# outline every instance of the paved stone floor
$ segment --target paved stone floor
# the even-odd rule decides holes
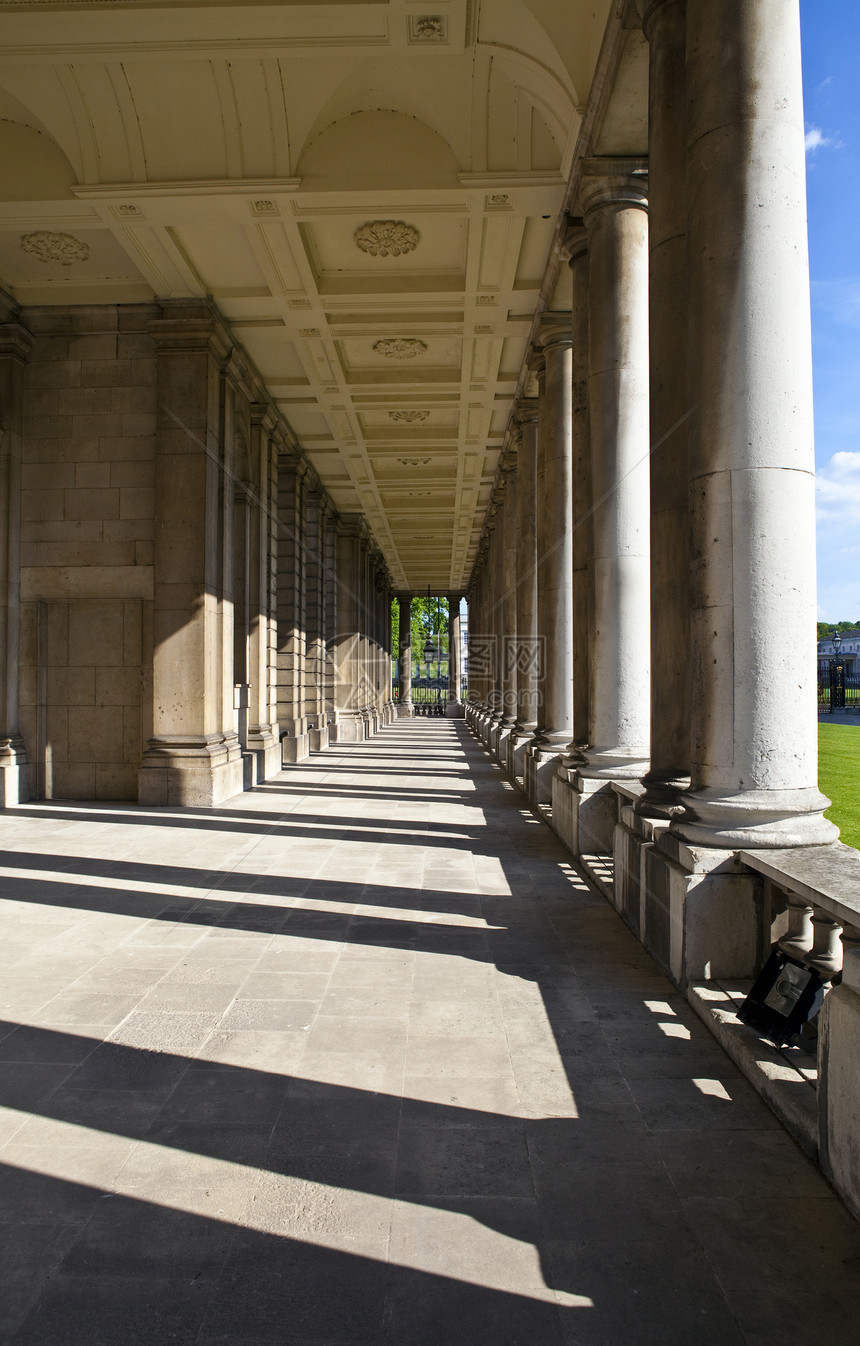
[[[860,1230],[608,906],[578,879],[546,825],[534,819],[460,722],[408,721],[364,744],[334,749],[213,811],[54,803],[26,806],[2,816],[3,1029],[0,1044],[3,1275],[0,1339],[25,1344],[230,1343],[249,1346],[752,1346],[856,1342]]]

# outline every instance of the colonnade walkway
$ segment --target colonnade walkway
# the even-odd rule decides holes
[[[548,827],[534,817],[459,721],[401,721],[364,744],[337,747],[212,811],[48,802],[22,806],[2,817],[3,1036],[0,1045],[3,1261],[0,1339],[13,1344],[307,1346],[782,1346],[785,1341],[855,1342],[860,1229],[609,907],[575,873]]]

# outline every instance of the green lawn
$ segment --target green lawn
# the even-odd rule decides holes
[[[825,815],[839,826],[842,842],[860,848],[860,726],[825,723],[819,723],[819,785],[824,794],[834,802]]]

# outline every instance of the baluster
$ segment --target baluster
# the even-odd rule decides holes
[[[780,949],[788,955],[803,960],[813,947],[813,907],[803,899],[789,895],[787,899],[788,921],[788,930],[777,942]]]
[[[839,937],[842,932],[842,927],[839,923],[822,911],[816,911],[812,916],[813,936],[812,951],[806,960],[809,965],[814,967],[824,981],[831,980],[842,968],[842,947]]]
[[[843,984],[856,994],[860,994],[860,927],[845,924],[842,931],[841,940],[843,951]]]

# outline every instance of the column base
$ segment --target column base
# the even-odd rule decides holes
[[[635,800],[631,797],[628,802],[621,803],[619,820],[614,830],[614,873],[613,904],[637,935],[645,942],[649,914],[646,900],[648,889],[645,871],[646,855],[653,847],[656,840],[668,825],[668,820],[655,820],[638,814]]]
[[[308,730],[304,730],[297,733],[288,733],[282,736],[280,741],[281,751],[282,766],[292,765],[307,759],[310,749]]]
[[[713,787],[686,792],[683,798],[684,812],[672,821],[672,831],[681,841],[692,846],[712,846],[728,849],[788,848],[792,847],[828,845],[839,839],[838,827],[823,817],[823,812],[831,802],[815,788],[792,790],[756,790],[728,792]]]
[[[30,797],[30,768],[23,740],[9,737],[0,746],[0,808],[8,808],[27,801]]]
[[[329,747],[329,727],[327,723],[308,730],[309,748],[310,752],[319,752]]]
[[[446,706],[445,713],[446,718],[461,719],[466,717],[466,708],[462,702],[458,701],[449,701]]]
[[[558,810],[560,822],[555,828],[574,855],[609,855],[613,853],[614,831],[618,816],[618,804],[611,780],[583,777],[579,770],[560,765],[554,790],[553,809]]]
[[[524,780],[524,759],[529,746],[533,739],[536,725],[518,725],[514,724],[506,743],[506,766],[507,772],[511,779],[523,784]]]
[[[281,752],[279,739],[271,732],[255,734],[249,731],[247,745],[247,753],[252,757],[252,784],[261,784],[275,776],[281,769]]]
[[[690,983],[722,978],[741,979],[754,976],[760,957],[763,878],[742,866],[734,851],[686,846],[666,828],[657,838],[655,844],[644,849],[640,906],[641,936],[647,948],[682,990]]]
[[[553,784],[563,752],[562,746],[554,747],[543,747],[532,740],[524,756],[524,791],[531,802],[536,805],[553,805]]]
[[[414,718],[414,707],[412,701],[407,702],[398,702],[396,705],[396,714],[397,718]]]
[[[244,763],[237,743],[218,735],[189,738],[174,736],[150,740],[138,773],[138,802],[145,806],[170,806],[211,807],[242,792],[244,787]]]
[[[365,722],[360,712],[356,711],[338,712],[335,724],[329,727],[330,743],[355,742],[363,742],[366,736],[365,731]]]
[[[818,1085],[820,1162],[824,1172],[855,1217],[860,1219],[860,1166],[857,1161],[857,1119],[860,1114],[860,998],[855,986],[844,979],[842,984],[832,989],[825,997],[819,1020],[819,1081]],[[846,949],[846,968],[842,977],[852,978]]]

